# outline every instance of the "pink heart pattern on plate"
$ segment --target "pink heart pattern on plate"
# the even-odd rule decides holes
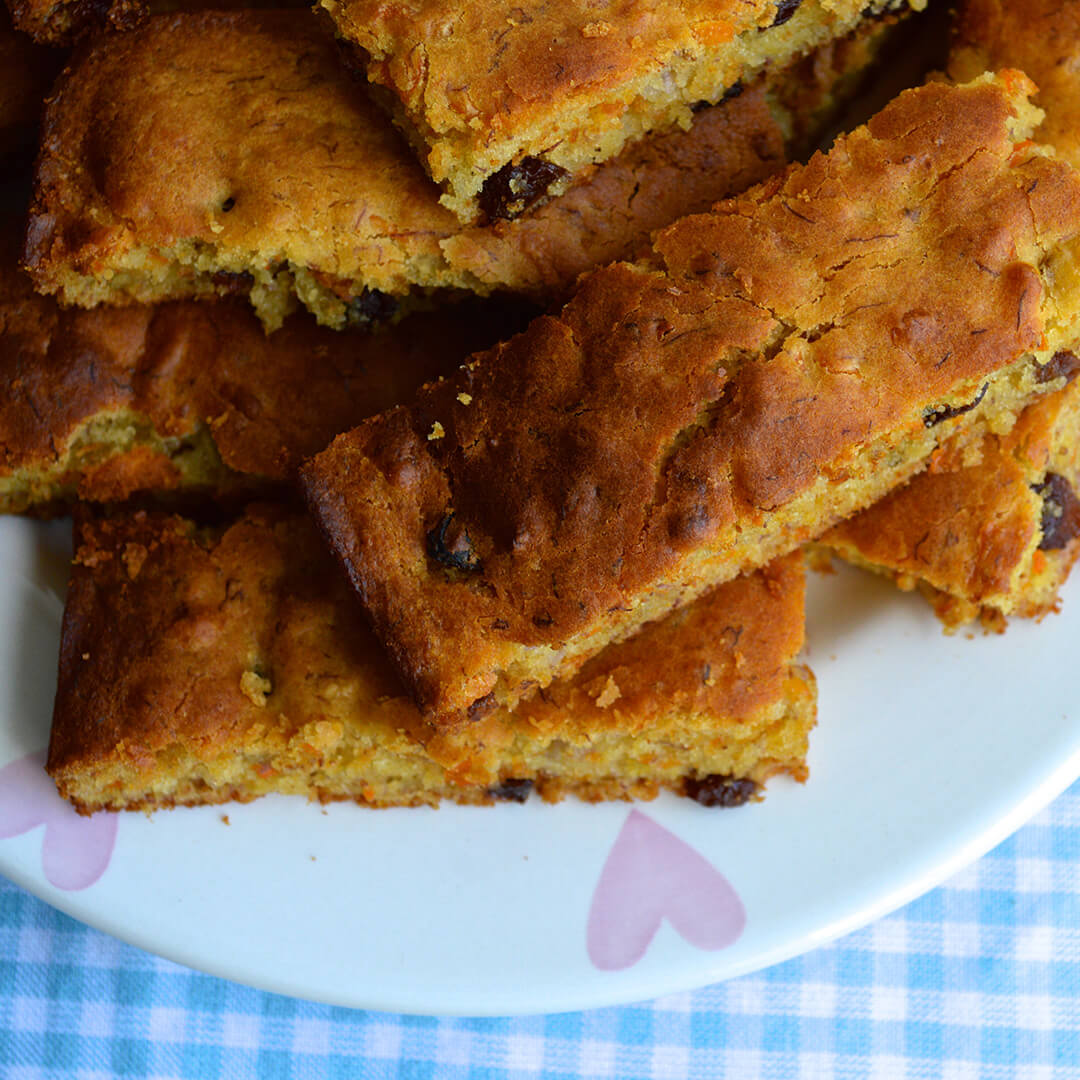
[[[586,939],[589,958],[600,970],[620,970],[634,965],[645,953],[665,917],[688,943],[704,950],[722,949],[736,941],[746,925],[746,911],[732,885],[695,849],[636,809],[630,812],[608,856],[595,889],[588,919]]]
[[[81,816],[58,794],[52,781],[44,771],[46,753],[42,749],[12,762],[0,769],[0,840],[16,836],[42,825],[46,828],[42,847],[42,866],[46,879],[55,887],[69,891],[84,889],[98,880],[109,865],[118,829],[118,814],[99,813],[89,817]]]

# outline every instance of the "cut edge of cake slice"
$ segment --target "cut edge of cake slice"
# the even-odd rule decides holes
[[[454,377],[424,388],[411,405],[368,419],[302,468],[307,502],[415,699],[431,722],[452,729],[496,706],[509,708],[615,641],[719,584],[818,535],[916,474],[942,442],[1009,430],[1023,406],[1062,383],[1042,377],[1054,353],[1080,340],[1080,286],[1069,270],[1080,234],[1080,177],[1029,140],[1042,114],[1026,101],[1033,84],[1012,71],[956,88],[937,82],[902,94],[865,126],[838,140],[831,152],[659,233],[651,263],[613,265],[586,276],[560,315],[538,318],[524,333],[464,365]]]
[[[533,788],[545,800],[649,798],[666,788],[708,805],[736,805],[757,795],[763,782],[779,771],[805,780],[807,735],[815,720],[816,696],[812,673],[796,659],[803,642],[804,571],[797,554],[725,587],[596,659],[576,680],[555,686],[515,715],[495,711],[470,730],[451,736],[431,731],[405,696],[307,517],[263,504],[225,527],[203,527],[180,517],[142,512],[101,519],[82,514],[77,527],[75,564],[64,617],[59,684],[47,767],[61,793],[82,812],[244,801],[272,792],[380,806],[522,801]]]

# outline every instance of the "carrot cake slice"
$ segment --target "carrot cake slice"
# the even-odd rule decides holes
[[[456,286],[437,244],[455,225],[453,217],[434,199],[429,182],[343,66],[331,36],[305,11],[243,11],[156,15],[130,33],[98,37],[70,66],[46,110],[26,252],[26,263],[39,289],[81,306],[239,293],[250,297],[268,329],[279,327],[299,296],[323,323],[337,327],[395,313],[408,290]]]
[[[809,99],[794,93],[784,73],[700,114],[690,131],[661,140],[599,170],[561,205],[515,226],[466,229],[438,202],[438,193],[399,136],[342,63],[339,48],[309,12],[247,12],[156,15],[132,33],[103,37],[78,56],[47,108],[26,250],[26,263],[38,289],[81,307],[238,293],[249,298],[267,328],[277,328],[298,300],[331,327],[387,319],[433,295],[504,290],[562,296],[584,269],[640,251],[652,230],[774,173],[792,147],[806,143],[876,51],[877,27],[823,54],[808,73]]]
[[[532,0],[416,0],[408,4],[388,4],[380,0],[320,0],[343,39],[356,47],[371,83],[434,181],[443,188],[442,202],[464,222],[512,218],[542,198],[562,193],[581,172],[618,154],[628,142],[677,125],[688,128],[697,102],[713,102],[770,66],[782,66],[853,30],[863,19],[889,11],[890,0],[674,0],[607,0],[554,4]]]
[[[1041,616],[1055,609],[1060,588],[1080,552],[1080,385],[1080,358],[1062,351],[1046,367],[1046,376],[1070,378],[1069,385],[1026,408],[1009,435],[988,435],[979,443],[954,456],[946,446],[931,468],[866,510],[826,533],[821,542],[846,560],[890,576],[906,591],[918,587],[950,630],[979,618],[988,629],[1004,630],[1006,616]]]
[[[513,715],[497,710],[458,736],[433,736],[391,671],[308,518],[273,507],[253,508],[228,527],[202,528],[183,518],[143,513],[80,523],[64,621],[58,692],[47,767],[63,795],[83,812],[247,800],[272,791],[379,806],[523,800],[532,789],[552,802],[568,793],[590,800],[652,796],[665,787],[714,807],[744,803],[775,772],[804,778],[807,736],[815,717],[814,677],[795,660],[803,639],[803,569],[798,555],[721,588],[621,646],[607,650],[569,682],[556,684]]]
[[[905,590],[918,587],[950,630],[978,618],[988,628],[1002,630],[1008,615],[1041,616],[1055,608],[1058,592],[1079,552],[1080,507],[1076,495],[1080,481],[1080,386],[1070,380],[1069,386],[1027,409],[1009,437],[992,436],[966,455],[943,455],[933,468],[873,507],[832,530],[822,541],[845,559],[889,575]],[[1051,3],[1044,0],[966,0],[958,12],[954,45],[948,63],[949,73],[961,81],[1001,67],[1021,68],[1037,82],[1039,92],[1032,98],[1046,112],[1036,134],[1072,165],[1080,164],[1080,72],[1073,61],[1080,39],[1080,2]],[[1061,351],[1046,370],[1073,380],[1080,366],[1073,352]]]
[[[588,275],[567,307],[420,392],[412,405],[374,417],[338,438],[300,473],[310,506],[416,702],[433,723],[452,727],[495,706],[506,707],[573,671],[584,659],[714,586],[813,538],[914,475],[944,438],[1008,431],[1022,407],[1065,381],[1040,377],[1054,354],[1079,336],[1080,282],[1064,273],[1080,234],[1080,177],[1029,140],[1041,114],[1027,103],[1030,81],[1013,72],[957,87],[936,83],[902,94],[873,119],[803,166],[660,233],[650,263],[612,265]]]
[[[118,501],[138,493],[195,492],[205,495],[234,496],[286,485],[301,459],[325,447],[335,435],[368,416],[408,399],[421,383],[453,370],[475,349],[486,346],[526,324],[529,307],[504,301],[476,301],[414,316],[378,331],[355,329],[337,332],[318,326],[309,314],[295,312],[276,333],[267,336],[247,304],[235,298],[91,309],[61,309],[53,298],[38,295],[16,265],[17,233],[13,217],[0,217],[0,512],[50,512],[75,500]]]

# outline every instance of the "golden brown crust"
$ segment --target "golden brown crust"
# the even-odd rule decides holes
[[[742,78],[751,79],[767,64],[781,65],[850,30],[858,21],[865,5],[838,0],[780,5],[773,0],[691,0],[662,6],[645,0],[559,3],[507,0],[479,4],[461,0],[421,0],[404,4],[370,0],[321,0],[343,38],[361,49],[369,80],[378,85],[432,178],[448,189],[444,201],[465,221],[473,221],[487,204],[480,185],[506,167],[540,160],[573,175],[620,152],[627,141],[689,121],[691,107],[698,101],[715,101]],[[867,10],[879,11],[887,5],[874,2]]]
[[[196,755],[211,756],[227,746],[244,747],[246,733],[257,740],[268,714],[241,676],[269,670],[276,607],[299,589],[333,596],[333,580],[316,572],[321,561],[318,546],[288,543],[287,531],[303,531],[303,522],[270,508],[265,516],[228,531],[218,544],[187,520],[138,513],[127,519],[81,520],[74,569],[68,595],[61,653],[64,687],[59,694],[50,747],[49,771],[66,770],[75,760],[92,767],[120,753],[137,766],[151,767],[153,756],[179,743],[194,747]],[[380,677],[376,654],[371,650],[364,672],[372,702],[396,693],[392,675]],[[364,630],[358,625],[342,632],[362,640]],[[342,641],[341,654],[347,656],[356,643],[350,639]],[[332,637],[338,629],[331,621],[325,631]],[[276,523],[284,535],[276,542]],[[301,622],[298,646],[304,647]]]
[[[400,294],[412,287],[450,285],[437,242],[455,228],[454,218],[438,205],[429,183],[341,63],[333,41],[310,14],[302,11],[250,11],[227,13],[208,12],[153,17],[132,33],[104,39],[81,54],[49,105],[44,126],[35,207],[28,233],[26,259],[38,285],[55,292],[67,273],[95,275],[120,271],[138,250],[163,251],[188,242],[204,252],[224,253],[205,274],[189,266],[183,279],[172,283],[173,296],[230,292],[244,281],[213,279],[213,272],[248,273],[282,264],[323,276],[348,299],[366,288]]]
[[[1059,154],[1074,164],[1080,164],[1080,70],[1075,62],[1080,41],[1080,4],[1073,0],[965,0],[958,11],[955,42],[949,62],[949,73],[959,81],[968,81],[987,69],[1015,68],[1024,71],[1036,84],[1039,90],[1033,101],[1046,111],[1046,118],[1038,132],[1039,139],[1055,147]]]
[[[408,151],[341,64],[336,48],[305,13],[244,13],[153,18],[137,32],[92,47],[78,59],[49,109],[26,256],[38,287],[82,306],[237,291],[248,294],[271,326],[297,294],[324,322],[340,326],[365,305],[352,305],[368,288],[396,295],[424,286],[562,295],[580,273],[600,262],[637,255],[653,230],[776,171],[787,149],[762,84],[700,115],[690,130],[652,140],[602,168],[566,197],[515,223],[467,230],[437,204],[437,195]],[[822,58],[809,85],[820,110],[839,81],[869,60],[870,31]],[[821,126],[778,105],[775,109],[799,144]],[[277,124],[261,123],[271,109]]]
[[[392,802],[491,801],[500,782],[537,783],[550,798],[569,790],[593,798],[655,793],[658,786],[677,786],[704,763],[724,761],[724,743],[745,744],[740,775],[758,780],[781,768],[802,776],[806,732],[813,717],[812,684],[791,664],[802,643],[802,567],[797,556],[728,587],[601,659],[577,683],[552,689],[550,698],[516,717],[493,713],[471,732],[424,752],[430,734],[394,677],[308,519],[265,505],[222,530],[201,530],[181,518],[144,514],[81,522],[64,623],[60,681],[47,768],[83,810],[248,798],[268,790],[300,791],[313,798],[351,797],[374,806]],[[672,761],[649,760],[659,742]],[[593,746],[595,761],[579,748]]]
[[[237,299],[85,310],[60,308],[53,299],[35,294],[28,279],[15,268],[12,220],[0,218],[5,237],[0,243],[0,510],[20,512],[44,502],[80,497],[91,501],[116,501],[138,493],[195,487],[221,495],[287,481],[301,459],[323,448],[338,433],[367,416],[407,399],[419,384],[453,370],[469,352],[524,324],[528,308],[494,301],[470,303],[412,317],[380,331],[329,331],[305,314],[291,315],[282,329],[267,337],[247,305]],[[188,462],[192,441],[205,435],[214,448],[206,461]]]
[[[659,54],[688,48],[703,56],[710,43],[724,39],[725,29],[714,24],[728,21],[727,37],[748,26],[767,27],[777,15],[772,0],[751,4],[692,2],[660,6],[641,3],[591,5],[491,2],[479,6],[458,0],[425,0],[407,5],[382,3],[378,0],[346,0],[329,9],[347,38],[362,46],[371,58],[370,78],[394,89],[408,109],[423,112],[433,130],[447,131],[466,127],[512,129],[532,110],[553,111],[574,97],[610,93]]]
[[[437,723],[458,724],[490,694],[508,704],[659,613],[817,533],[912,475],[943,437],[974,422],[1007,425],[1036,390],[1032,356],[1073,314],[1076,297],[1055,295],[1042,279],[1047,248],[1080,230],[1080,182],[1070,169],[1015,143],[1028,133],[1013,117],[1031,84],[1018,75],[959,88],[936,84],[908,92],[824,157],[659,234],[654,267],[616,265],[590,274],[559,317],[542,317],[520,336],[469,363],[452,379],[423,389],[412,406],[376,417],[336,441],[302,471],[309,503],[419,704]]]
[[[1071,356],[1069,367],[1074,382],[1025,409],[1008,436],[990,435],[961,455],[945,452],[930,468],[899,490],[825,534],[821,541],[846,559],[890,575],[903,587],[923,589],[949,629],[980,617],[994,629],[1003,629],[1004,615],[1041,616],[1054,609],[1058,591],[1080,551],[1080,510],[1071,511],[1076,521],[1060,521],[1059,510],[1068,513],[1080,487],[1080,383],[1075,380],[1080,361]]]
[[[563,195],[514,220],[466,228],[441,243],[448,261],[494,287],[502,285],[540,295],[561,296],[583,272],[619,259],[634,259],[648,252],[653,233],[681,217],[708,210],[719,199],[735,194],[779,171],[789,157],[807,154],[818,144],[831,117],[851,97],[877,53],[889,42],[899,18],[874,20],[841,40],[829,43],[788,68],[774,68],[715,106],[696,108],[690,129],[650,135],[596,168]]]
[[[943,471],[927,471],[914,478],[912,482],[824,535],[821,541],[843,554],[850,548],[865,561],[923,579],[941,589],[949,585],[975,602],[1010,591],[1018,563],[1038,539],[1040,499],[1029,489],[1022,466],[1003,452],[996,438],[990,435],[982,448],[980,464]]]

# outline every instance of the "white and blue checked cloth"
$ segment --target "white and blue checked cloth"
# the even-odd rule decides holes
[[[285,1079],[374,1077],[509,1080],[548,1078],[842,1077],[1043,1080],[1080,1076],[1080,781],[1030,823],[980,861],[908,907],[825,948],[754,975],[634,1006],[534,1018],[469,1020],[404,1016],[331,1007],[264,993],[182,968],[90,930],[0,878],[0,1076],[5,1080],[105,1080],[112,1077]]]

